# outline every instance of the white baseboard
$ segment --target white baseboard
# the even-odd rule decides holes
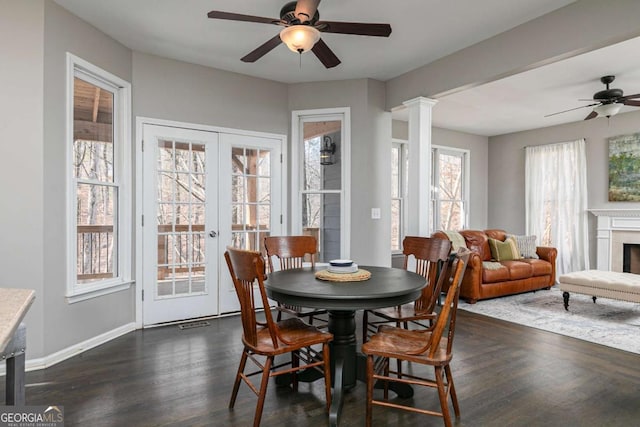
[[[112,340],[132,331],[136,330],[136,325],[134,321],[130,323],[122,326],[66,348],[44,357],[33,359],[27,359],[25,362],[25,371],[30,371],[48,368],[58,363]],[[6,375],[6,364],[0,364],[0,375]]]

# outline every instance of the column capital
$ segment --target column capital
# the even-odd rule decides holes
[[[403,102],[403,105],[409,108],[420,106],[428,107],[432,108],[438,101],[438,100],[420,96]]]

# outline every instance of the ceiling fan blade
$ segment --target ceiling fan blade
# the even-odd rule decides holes
[[[301,23],[303,23],[312,20],[317,10],[318,5],[320,2],[320,0],[298,0],[295,7],[294,16],[299,19]]]
[[[208,18],[218,19],[238,21],[249,22],[261,23],[272,24],[277,24],[281,21],[278,19],[241,14],[219,11],[212,11],[207,14]]]
[[[369,23],[337,22],[333,21],[319,21],[316,25],[317,29],[322,32],[358,35],[370,36],[387,37],[390,35],[392,30],[390,24]]]
[[[565,113],[571,111],[577,110],[583,108],[597,106],[602,104],[598,102],[599,103],[595,103],[578,107],[566,110],[561,111],[546,115],[543,117],[548,117],[553,116],[559,114]]]
[[[626,100],[622,103],[625,105],[640,107],[640,101],[630,100]]]
[[[341,62],[337,56],[334,53],[326,44],[321,38],[319,40],[312,49],[313,52],[326,68],[332,68],[340,64]]]
[[[629,99],[640,98],[640,94],[635,94],[633,95],[624,96],[620,98],[619,97],[619,101],[624,101]]]
[[[278,34],[248,54],[241,58],[241,61],[246,62],[254,62],[256,61],[269,52],[282,43],[282,41],[279,34]]]
[[[598,116],[598,113],[596,111],[592,111],[589,115],[586,116],[584,120],[589,120],[594,118]]]

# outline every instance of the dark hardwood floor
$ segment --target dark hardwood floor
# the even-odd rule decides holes
[[[133,332],[47,369],[27,373],[27,405],[64,405],[66,426],[250,426],[257,398],[242,384],[234,411],[226,408],[240,355],[240,320],[237,316],[210,320],[210,326],[181,330],[176,325]],[[626,352],[466,312],[460,310],[452,368],[461,408],[461,419],[456,422],[456,426],[640,426],[640,355]],[[321,382],[301,385],[297,394],[287,387],[277,387],[273,379],[269,386],[262,426],[328,426]],[[442,426],[442,419],[383,408],[374,408],[374,426]],[[346,397],[341,426],[364,426],[365,386],[360,382]],[[439,409],[435,390],[417,390],[412,401]],[[4,388],[0,387],[0,397],[4,402]],[[640,339],[640,335],[628,339]]]

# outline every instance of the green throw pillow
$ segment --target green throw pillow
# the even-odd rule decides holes
[[[515,260],[520,259],[520,254],[515,242],[514,238],[508,238],[503,242],[496,239],[490,238],[488,239],[492,257],[497,261],[504,261]]]

